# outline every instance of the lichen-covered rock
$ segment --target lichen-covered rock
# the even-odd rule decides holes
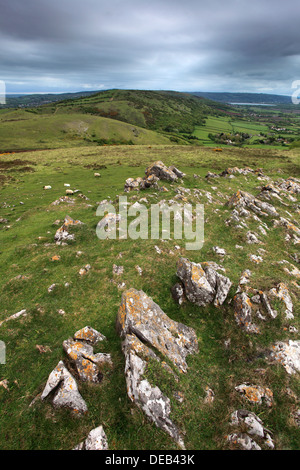
[[[270,359],[283,365],[286,370],[288,374],[295,374],[300,372],[300,341],[289,340],[288,342],[278,342],[274,345],[273,345],[269,355]]]
[[[271,407],[273,404],[273,393],[269,388],[251,384],[245,383],[235,387],[235,390],[242,394],[243,397],[251,403],[261,405],[263,402],[266,406]]]
[[[52,402],[55,407],[66,407],[71,409],[75,414],[83,414],[87,412],[87,406],[79,392],[77,384],[74,378],[67,369],[62,361],[60,361],[54,370],[50,374],[45,387],[40,398],[43,400],[47,398],[53,391],[54,395]]]
[[[260,332],[259,328],[254,324],[252,322],[252,304],[250,299],[248,295],[244,292],[240,292],[234,296],[234,316],[237,323],[243,330],[249,333],[256,333],[256,334]]]
[[[274,443],[271,437],[269,430],[265,428],[261,419],[254,413],[244,409],[234,411],[231,415],[230,425],[237,428],[243,429],[246,433],[255,438],[257,438],[267,447],[274,450]],[[253,444],[251,444],[248,440],[244,441],[247,447],[250,443],[251,448]],[[241,442],[237,441],[237,444],[241,444]],[[231,443],[234,441],[230,439]]]
[[[56,231],[54,238],[56,242],[56,244],[60,244],[62,242],[73,240],[75,240],[75,235],[69,233],[69,227],[73,226],[82,225],[83,223],[79,220],[75,220],[71,218],[71,217],[67,215],[64,220],[64,222],[62,226]]]
[[[106,337],[96,330],[89,326],[87,326],[77,331],[74,335],[74,339],[77,340],[81,341],[85,341],[93,345],[97,343],[106,339]]]
[[[286,308],[285,313],[286,315],[286,319],[292,319],[294,318],[293,311],[293,303],[288,290],[287,286],[283,283],[281,282],[274,288],[269,291],[269,295],[276,297],[284,302]]]
[[[230,207],[246,207],[256,213],[254,214],[268,216],[266,215],[279,216],[274,206],[266,202],[262,201],[255,197],[251,194],[247,192],[238,190],[231,198],[226,204]]]
[[[74,340],[71,337],[63,342],[63,348],[71,361],[74,363],[77,371],[81,380],[89,382],[98,383],[102,381],[102,375],[100,369],[104,364],[111,364],[111,358],[109,354],[100,353],[94,354],[92,345],[82,341]]]
[[[176,173],[170,168],[166,167],[166,165],[161,161],[157,161],[151,165],[146,169],[145,173],[147,177],[151,175],[155,175],[157,177],[161,180],[174,181],[176,181],[178,177]],[[177,172],[179,171],[176,168]]]
[[[159,178],[153,174],[143,178],[139,177],[135,179],[133,178],[128,178],[125,182],[124,188],[124,192],[137,191],[146,189],[150,188],[154,188],[157,189],[158,187],[158,183]]]
[[[181,372],[187,372],[186,355],[198,352],[198,344],[196,334],[194,330],[180,323],[175,322],[168,317],[157,304],[142,291],[138,291],[134,289],[130,289],[123,293],[116,324],[117,330],[120,336],[124,338],[129,334],[134,334],[143,341],[153,346],[171,361]]]
[[[108,450],[108,444],[106,435],[104,431],[103,426],[99,426],[91,431],[90,432],[85,440],[76,446],[73,450]]]
[[[230,279],[220,274],[208,263],[194,263],[185,258],[180,258],[177,264],[177,275],[183,283],[186,297],[191,302],[199,306],[205,306],[210,303],[214,303],[215,306],[223,305],[232,284]]]
[[[171,421],[170,416],[171,410],[169,398],[163,394],[157,386],[154,388],[144,376],[149,358],[153,358],[159,360],[152,350],[146,346],[134,335],[126,334],[122,347],[125,357],[125,375],[128,395],[131,401],[141,408],[148,418],[171,436],[180,447],[184,449],[184,444],[182,436],[176,425]]]
[[[261,447],[252,439],[246,434],[244,433],[234,433],[227,436],[227,440],[236,448],[238,448],[244,450],[261,450]]]

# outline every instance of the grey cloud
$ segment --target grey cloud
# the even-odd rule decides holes
[[[102,84],[106,87],[199,90],[256,91],[257,87],[270,88],[277,93],[288,93],[291,81],[300,79],[299,60],[300,30],[297,23],[299,9],[298,0],[283,1],[275,0],[229,0],[225,2],[221,0],[200,1],[192,0],[154,0],[150,2],[143,0],[80,0],[0,0],[0,79],[6,80],[9,91],[36,91],[47,86],[49,92],[64,89],[78,91],[85,84]]]

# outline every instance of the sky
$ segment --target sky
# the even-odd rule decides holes
[[[269,93],[292,95],[292,83],[300,79],[300,29],[299,24],[300,0],[111,0],[0,0],[0,81],[5,84],[7,93],[26,93],[43,92],[52,93],[110,89],[114,88],[159,90]]]

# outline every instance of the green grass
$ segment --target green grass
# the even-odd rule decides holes
[[[238,408],[245,407],[259,414],[267,427],[273,431],[277,449],[299,449],[298,429],[290,422],[290,410],[296,405],[285,392],[287,386],[299,395],[299,381],[294,377],[289,377],[281,366],[269,366],[255,351],[266,348],[276,340],[289,338],[288,325],[282,311],[275,321],[261,325],[262,334],[254,337],[245,334],[236,326],[231,305],[227,304],[218,309],[213,307],[200,308],[188,303],[178,308],[170,294],[170,288],[176,281],[176,262],[180,256],[186,256],[195,262],[220,260],[211,249],[215,244],[225,248],[228,253],[223,264],[234,285],[230,293],[231,299],[241,273],[247,267],[252,270],[251,287],[269,289],[279,281],[286,281],[293,299],[295,312],[299,309],[299,296],[292,277],[285,273],[282,266],[271,264],[297,252],[297,247],[284,242],[285,230],[272,228],[263,246],[267,251],[262,265],[249,267],[248,255],[258,248],[245,244],[244,233],[226,227],[224,223],[231,213],[217,193],[230,196],[238,189],[245,189],[256,195],[264,183],[253,176],[238,176],[232,180],[221,178],[210,184],[204,177],[208,171],[220,172],[229,166],[244,166],[261,167],[273,180],[299,174],[299,155],[296,151],[249,149],[226,149],[217,154],[210,148],[180,146],[122,146],[67,148],[21,153],[16,156],[25,163],[3,169],[1,162],[11,162],[15,155],[0,156],[0,174],[5,178],[0,187],[0,217],[8,218],[10,229],[0,224],[0,288],[1,304],[0,321],[26,307],[28,313],[26,317],[4,323],[0,328],[0,339],[5,342],[7,350],[6,365],[0,365],[0,380],[8,380],[9,392],[0,386],[1,415],[0,426],[4,432],[0,441],[0,449],[70,449],[83,440],[91,429],[102,424],[107,435],[110,449],[176,449],[176,445],[166,434],[155,427],[128,399],[124,375],[124,359],[121,349],[121,341],[115,331],[115,322],[122,292],[112,280],[125,282],[126,286],[144,290],[171,318],[195,329],[199,343],[199,353],[188,358],[189,371],[177,383],[152,364],[146,374],[171,397],[173,420],[184,430],[187,449],[226,449],[225,435],[229,433],[228,422],[230,413]],[[177,166],[188,175],[183,186],[212,192],[214,203],[210,205],[204,196],[201,200],[205,206],[205,243],[201,251],[186,252],[184,241],[136,240],[98,240],[95,231],[97,202],[123,194],[125,179],[144,175],[146,166],[157,159]],[[111,353],[114,367],[107,370],[101,385],[78,384],[90,412],[82,418],[74,418],[68,410],[54,410],[50,404],[38,402],[29,408],[33,399],[42,391],[49,374],[64,356],[62,342],[86,325],[92,326],[108,338],[94,350]],[[246,404],[233,389],[243,381],[250,381],[268,386],[273,390],[275,404],[272,409]],[[76,241],[65,246],[54,245],[55,219],[63,220],[67,214],[84,222],[84,226],[75,228]],[[75,196],[76,204],[52,206],[52,202],[65,193],[64,183],[69,183],[73,189],[79,189],[90,199],[86,201]],[[174,197],[176,185],[167,184],[168,194],[151,190],[127,195],[132,203],[138,197],[147,197],[149,203]],[[207,385],[213,389],[216,397],[212,405],[203,402]],[[124,274],[119,278],[112,273],[113,264],[124,265]],[[79,269],[88,263],[92,268],[85,277],[78,276]],[[180,405],[173,397],[174,391],[181,391],[186,399]],[[52,351],[41,355],[35,345],[49,346]],[[274,202],[282,216],[285,210],[292,210],[293,203],[286,207]],[[100,170],[101,178],[94,178],[94,169],[100,166],[106,166]],[[262,366],[267,373],[262,377],[254,371]],[[224,349],[224,340],[231,338],[230,350]],[[50,294],[47,290],[54,282],[58,288]],[[157,255],[153,245],[158,245],[164,253]],[[62,256],[59,262],[50,261],[55,254]],[[137,264],[143,269],[141,277],[134,268]],[[235,244],[245,245],[244,250],[235,250]],[[43,185],[52,185],[52,190],[44,191]],[[20,274],[28,276],[25,280],[15,279]],[[66,311],[65,317],[58,314],[59,308]],[[297,315],[292,325],[300,327]],[[181,247],[179,251],[173,250],[176,243]],[[31,172],[22,170],[25,166],[32,168]],[[188,201],[195,203],[196,199],[191,196]],[[80,257],[76,256],[77,251],[84,252]],[[194,172],[201,177],[193,178]]]

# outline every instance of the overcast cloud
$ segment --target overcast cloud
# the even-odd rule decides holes
[[[299,0],[179,0],[62,0],[0,0],[0,79],[5,81],[8,93],[27,92],[53,92],[95,90],[114,88],[159,89],[185,91],[228,91],[276,93],[290,95],[292,82],[300,79],[300,55]]]

